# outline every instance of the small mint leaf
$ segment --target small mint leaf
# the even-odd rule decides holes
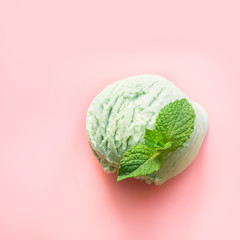
[[[164,147],[164,145],[163,140],[161,135],[158,131],[154,130],[147,129],[146,128],[144,137],[145,141],[145,144],[150,147]]]
[[[138,146],[134,146],[127,152],[126,152],[123,158],[120,162],[120,166],[118,170],[117,176],[117,181],[124,180],[122,179],[133,177],[150,174],[160,169],[162,163],[164,159],[164,155],[158,151],[157,151],[153,148],[149,147],[145,145],[136,145]]]
[[[170,142],[166,143],[163,147],[157,147],[156,150],[159,151],[165,151],[169,150],[172,146],[172,142]]]
[[[172,146],[170,150],[173,151],[182,146],[190,137],[194,129],[194,123],[196,115],[192,106],[185,98],[180,100],[177,100],[169,104],[162,108],[156,120],[156,130],[160,133],[163,138],[164,143],[172,142]]]

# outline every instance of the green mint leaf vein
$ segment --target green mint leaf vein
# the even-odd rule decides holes
[[[164,162],[166,153],[172,152],[183,146],[183,145],[190,137],[194,129],[194,122],[196,116],[191,104],[185,99],[177,100],[163,107],[157,117],[155,125],[155,129],[146,129],[144,137],[145,145],[139,145],[131,147],[124,155],[123,159],[121,160],[117,175],[117,181],[132,177],[147,175],[159,170],[163,162]]]

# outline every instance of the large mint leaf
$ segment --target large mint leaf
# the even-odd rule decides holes
[[[118,170],[118,174],[117,181],[123,180],[123,179],[142,175],[146,175],[154,172],[160,169],[160,167],[164,158],[164,157],[163,153],[161,153],[153,148],[149,147],[145,145],[138,145],[133,147],[126,153],[125,154],[123,158],[120,162],[120,166]]]
[[[182,146],[190,137],[194,129],[195,114],[194,110],[189,102],[185,99],[177,100],[169,104],[162,108],[156,120],[156,130],[161,134],[164,143],[172,142],[171,152]]]

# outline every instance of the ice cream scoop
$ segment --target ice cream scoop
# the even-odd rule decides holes
[[[203,108],[198,104],[188,99],[186,95],[171,82],[159,76],[153,75],[140,75],[127,78],[109,85],[95,97],[88,110],[86,122],[86,129],[89,143],[100,164],[106,172],[115,172],[119,165],[120,161],[125,153],[133,146],[144,143],[145,128],[153,129],[157,115],[164,106],[178,99],[186,98],[191,104],[195,112],[196,116],[194,124],[194,130],[189,140],[183,144],[184,146],[167,155],[165,160],[159,170],[149,175],[135,177],[144,180],[149,183],[161,184],[170,178],[175,176],[184,170],[194,159],[199,151],[207,132],[208,126],[208,120],[207,115]]]

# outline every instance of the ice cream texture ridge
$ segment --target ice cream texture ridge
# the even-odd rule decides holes
[[[181,99],[186,98],[194,110],[196,117],[194,123],[194,129],[189,139],[181,147],[167,155],[159,170],[148,175],[134,177],[138,179],[144,180],[148,183],[153,183],[159,185],[180,173],[189,166],[198,153],[206,135],[208,127],[208,118],[204,109],[198,104],[192,101],[179,89],[171,82],[157,75],[138,75],[118,81],[106,87],[95,97],[90,106],[87,113],[86,124],[86,129],[88,140],[94,154],[103,168],[107,172],[115,172],[119,166],[119,164],[124,155],[130,148],[139,144],[144,144],[144,135],[146,129],[154,129],[156,119],[161,109],[168,104]]]

